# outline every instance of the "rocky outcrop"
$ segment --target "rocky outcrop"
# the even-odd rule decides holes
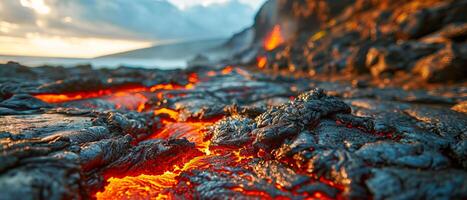
[[[444,1],[437,0],[423,1],[386,0],[382,1],[357,0],[341,1],[328,0],[310,1],[272,0],[267,2],[259,12],[254,25],[256,35],[254,44],[251,49],[257,49],[256,56],[267,58],[267,63],[264,68],[277,71],[301,72],[315,76],[334,74],[370,74],[376,79],[403,79],[400,77],[409,77],[431,83],[439,83],[444,81],[465,82],[465,42],[466,37],[465,24],[467,20],[467,1],[463,0],[457,1],[452,0]],[[267,35],[275,25],[280,25],[282,34],[286,42],[273,50],[266,51],[261,47]],[[250,56],[251,65],[256,62],[256,58]],[[237,62],[241,56],[237,56],[231,62]]]

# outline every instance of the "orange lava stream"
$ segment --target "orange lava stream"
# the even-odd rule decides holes
[[[259,56],[257,59],[257,64],[258,68],[263,69],[265,68],[267,64],[267,60],[266,56]]]
[[[136,93],[149,92],[153,92],[161,90],[169,90],[188,89],[192,89],[197,80],[189,77],[190,83],[184,86],[170,83],[166,84],[159,84],[149,87],[140,86],[136,85],[131,85],[122,87],[92,91],[75,92],[56,94],[37,94],[33,96],[45,102],[50,103],[60,103],[77,100],[88,99],[109,96],[117,98],[118,97],[122,97],[132,95]]]
[[[264,41],[264,45],[263,46],[265,50],[269,51],[274,49],[280,45],[284,42],[284,39],[282,35],[281,26],[279,25],[275,25],[272,30],[267,36]]]
[[[50,103],[59,103],[76,100],[94,98],[111,95],[117,95],[121,96],[126,93],[131,93],[142,92],[147,90],[147,88],[142,86],[126,86],[128,87],[123,87],[115,89],[104,89],[96,91],[76,92],[57,94],[39,94],[33,95],[37,98],[45,102]]]
[[[108,180],[109,184],[106,186],[104,191],[96,193],[96,198],[99,199],[155,199],[165,199],[169,198],[160,193],[165,189],[169,188],[177,184],[176,178],[184,171],[195,169],[200,169],[210,167],[210,162],[206,160],[214,156],[209,150],[209,141],[203,141],[203,128],[212,124],[215,122],[178,122],[178,113],[177,111],[165,108],[154,110],[155,115],[167,114],[170,119],[163,119],[164,127],[154,133],[150,139],[160,138],[161,139],[175,139],[186,138],[191,142],[195,143],[196,147],[205,154],[194,158],[180,166],[174,166],[174,170],[170,171],[167,171],[160,175],[155,175],[143,174],[136,176],[127,176],[123,178],[109,178]]]
[[[98,200],[111,199],[166,199],[169,198],[160,193],[165,189],[169,188],[177,184],[178,180],[176,179],[183,171],[187,171],[193,169],[200,169],[209,167],[209,162],[205,160],[213,156],[205,155],[203,156],[195,157],[181,167],[175,166],[174,171],[168,171],[160,175],[149,175],[143,174],[136,176],[127,176],[123,178],[112,178],[108,179],[109,184],[105,187],[105,191],[96,193],[96,197]]]
[[[117,110],[123,108],[130,110],[134,110],[141,112],[145,110],[146,103],[149,99],[148,96],[152,93],[156,92],[156,96],[161,99],[163,91],[172,90],[186,90],[193,89],[198,81],[197,74],[194,73],[189,75],[188,79],[189,83],[186,85],[179,85],[171,83],[165,84],[159,84],[149,87],[134,85],[130,85],[122,87],[108,89],[104,89],[95,91],[76,92],[57,94],[36,94],[35,97],[47,103],[61,103],[79,100],[98,98],[114,104]],[[96,107],[90,103],[87,106],[91,108]]]

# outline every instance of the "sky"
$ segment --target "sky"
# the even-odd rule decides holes
[[[10,55],[60,57],[90,58],[135,49],[148,47],[160,43],[187,40],[227,37],[251,25],[256,12],[265,0],[0,0],[0,55]]]

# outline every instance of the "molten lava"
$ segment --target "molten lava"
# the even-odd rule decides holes
[[[138,176],[128,176],[121,178],[109,178],[108,180],[109,184],[105,187],[105,191],[96,193],[96,199],[122,199],[145,198],[168,199],[161,192],[165,189],[173,186],[178,183],[176,178],[183,172],[193,169],[202,169],[210,166],[210,162],[206,160],[212,157],[212,156],[209,150],[209,142],[203,141],[203,128],[213,124],[213,122],[178,122],[178,113],[177,111],[165,108],[154,110],[154,115],[167,115],[168,118],[163,119],[164,128],[156,131],[150,139],[178,139],[185,138],[194,143],[199,150],[204,153],[204,155],[196,157],[181,166],[175,166],[174,171],[167,171],[160,175],[154,175],[142,174]]]
[[[264,45],[263,46],[265,50],[270,51],[274,49],[280,45],[284,42],[284,39],[282,33],[281,26],[279,25],[275,25],[272,30],[266,37],[264,41]]]
[[[56,94],[39,94],[33,95],[37,98],[45,102],[50,103],[59,103],[83,99],[95,98],[110,95],[123,95],[123,93],[133,93],[146,91],[147,89],[146,87],[137,85],[131,85],[127,86],[110,89],[105,89],[94,91],[72,92],[68,93]]]
[[[257,64],[258,68],[263,69],[265,68],[267,64],[267,60],[266,56],[261,56],[257,58]]]
[[[158,84],[150,87],[138,86],[133,85],[115,88],[98,90],[94,91],[72,92],[59,94],[39,94],[33,95],[37,98],[45,102],[50,103],[61,103],[70,101],[86,99],[95,98],[106,96],[124,96],[132,93],[149,92],[153,92],[161,90],[189,89],[193,88],[193,84],[188,84],[184,86],[170,83],[168,84]]]
[[[224,76],[225,75],[229,74],[233,71],[233,67],[232,66],[228,66],[224,68],[221,72]]]
[[[188,76],[189,85],[180,85],[171,83],[165,84],[159,84],[149,87],[138,85],[129,85],[115,88],[105,89],[94,91],[73,92],[58,94],[36,94],[35,97],[47,103],[63,103],[73,101],[81,100],[98,98],[114,104],[116,109],[121,109],[134,110],[141,112],[145,110],[145,104],[149,98],[148,96],[155,92],[157,97],[162,98],[162,91],[171,90],[186,90],[193,89],[198,80],[197,74],[193,73]],[[95,106],[91,103],[86,103],[86,107],[94,108]]]

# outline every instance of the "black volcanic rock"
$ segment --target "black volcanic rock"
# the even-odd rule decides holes
[[[467,1],[463,0],[402,1],[398,0],[369,1],[363,0],[336,1],[332,0],[312,1],[270,0],[260,9],[253,26],[255,33],[255,39],[250,49],[256,52],[256,56],[251,56],[252,52],[247,50],[233,58],[232,62],[242,62],[246,58],[250,58],[249,64],[256,62],[257,57],[263,56],[267,58],[266,70],[300,72],[313,75],[344,74],[371,74],[376,79],[393,79],[393,82],[400,82],[400,75],[428,82],[457,81],[465,82],[465,48],[465,24],[467,20]],[[263,45],[268,35],[276,25],[280,25],[284,43],[272,50],[268,51],[263,49]]]
[[[92,74],[99,79],[118,78],[146,84],[152,81],[155,85],[178,77],[179,88],[122,92],[111,82],[102,86],[117,92],[60,103],[46,103],[35,98],[44,85],[58,84],[46,90],[58,95],[64,90],[67,80],[57,82],[58,75],[50,68],[33,68],[41,76],[24,84],[13,84],[19,79],[5,76],[2,80],[9,95],[0,101],[0,109],[6,110],[0,118],[0,185],[9,189],[2,197],[15,198],[21,193],[32,199],[90,198],[98,191],[114,192],[117,199],[123,190],[132,197],[153,197],[161,194],[176,198],[221,198],[226,196],[234,198],[266,198],[285,197],[296,199],[322,195],[332,198],[365,199],[402,198],[436,198],[438,194],[453,198],[463,198],[467,192],[465,187],[467,144],[465,134],[467,116],[462,110],[465,90],[461,87],[449,86],[442,88],[410,91],[399,88],[379,88],[332,82],[265,74],[236,66],[217,69],[198,68],[189,70],[171,71],[133,69],[97,70],[89,68],[64,68],[66,74]],[[144,98],[144,108],[134,112],[137,107],[116,107],[114,102],[123,96]],[[154,180],[138,179],[143,175],[155,179],[168,174],[175,177],[169,186],[161,188]],[[194,72],[197,78],[189,90],[183,84]],[[88,83],[88,79],[82,79],[83,86]],[[118,180],[122,185],[111,185]],[[77,78],[73,82],[79,84],[81,79]],[[162,110],[162,114],[153,113]]]

